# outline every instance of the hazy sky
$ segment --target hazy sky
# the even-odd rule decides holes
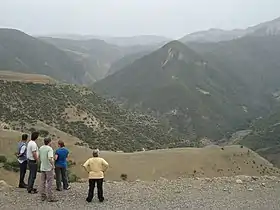
[[[254,25],[261,22],[274,19],[280,15],[280,0],[0,0],[0,27],[8,27],[20,29],[27,33],[35,35],[67,33],[118,36],[127,36],[148,34],[161,35],[173,38],[177,38],[192,32],[212,28],[220,28],[224,29],[241,28]]]

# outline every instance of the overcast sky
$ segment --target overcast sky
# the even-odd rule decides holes
[[[0,0],[0,27],[16,28],[33,35],[60,34],[85,34],[98,35],[121,36],[128,36],[149,34],[166,36],[172,38],[178,38],[192,32],[214,28],[230,29],[235,28],[242,28],[254,25],[258,23],[273,19],[280,16],[280,0]]]

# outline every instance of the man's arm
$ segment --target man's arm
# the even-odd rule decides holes
[[[48,157],[49,161],[52,166],[52,168],[56,167],[54,166],[54,162],[53,149],[50,149],[48,153]]]
[[[35,145],[31,145],[32,154],[34,159],[34,160],[38,161],[39,159],[37,146]]]
[[[89,173],[90,172],[88,168],[89,162],[89,160],[88,160],[82,165],[86,172]]]
[[[20,153],[15,155],[17,155],[17,157],[20,157],[24,155],[26,149],[26,145],[23,145],[20,150]]]

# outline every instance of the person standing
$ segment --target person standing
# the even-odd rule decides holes
[[[63,183],[63,189],[65,190],[69,190],[70,188],[68,181],[67,170],[67,160],[69,153],[68,149],[65,146],[64,142],[61,140],[59,140],[58,143],[58,148],[55,153],[55,166],[56,184],[56,190],[58,191],[62,191],[61,182]]]
[[[39,159],[38,155],[38,147],[36,142],[35,142],[38,138],[39,137],[39,133],[37,132],[33,132],[31,135],[31,140],[28,142],[27,147],[27,161],[29,169],[29,173],[28,184],[27,189],[28,193],[34,194],[38,192],[36,188],[34,188],[34,184],[36,179],[37,174],[38,160]]]
[[[39,151],[39,155],[41,164],[40,167],[41,173],[41,177],[40,192],[42,201],[46,200],[47,199],[49,203],[50,202],[55,202],[59,200],[53,198],[52,186],[54,177],[54,152],[51,146],[50,147],[51,142],[51,138],[49,137],[48,137],[44,139],[44,145],[40,147]]]
[[[86,199],[87,202],[91,202],[93,198],[94,194],[95,183],[96,185],[97,183],[98,198],[100,202],[103,202],[104,201],[103,192],[103,186],[104,172],[108,169],[109,165],[103,158],[97,157],[100,155],[99,154],[98,150],[94,150],[93,153],[93,157],[87,160],[83,165],[83,166],[88,173],[89,175],[89,183],[88,196]]]
[[[27,156],[26,152],[27,148],[27,143],[28,135],[23,133],[21,141],[18,144],[18,152],[16,153],[17,159],[19,163],[20,172],[19,183],[19,188],[27,188],[27,184],[24,181],[26,173],[27,167]]]

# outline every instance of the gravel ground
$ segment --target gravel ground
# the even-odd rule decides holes
[[[105,199],[104,203],[99,203],[96,197],[92,203],[88,204],[85,200],[87,189],[87,183],[78,183],[72,184],[72,188],[68,191],[57,192],[55,194],[60,201],[56,203],[41,202],[39,195],[33,195],[27,194],[25,190],[17,189],[6,190],[0,193],[0,209],[5,209],[9,210],[14,209],[66,209],[70,210],[87,209],[177,209],[203,209],[240,210],[244,209],[263,210],[280,210],[280,183],[279,178],[273,177],[263,177],[259,178],[255,177],[240,176],[238,177],[206,179],[180,179],[172,181],[163,179],[155,182],[144,182],[140,181],[132,182],[106,182],[104,185],[104,193]]]

